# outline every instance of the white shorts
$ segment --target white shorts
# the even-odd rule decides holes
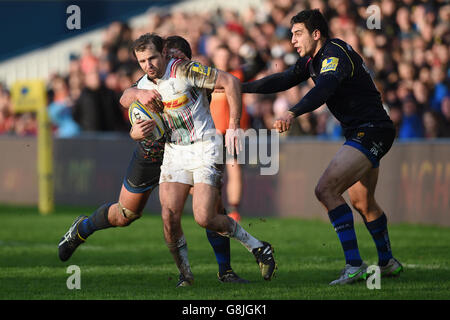
[[[208,139],[199,141],[188,145],[179,145],[167,142],[166,141],[159,183],[168,182],[175,182],[192,185],[199,183],[205,183],[216,187],[220,189],[222,185],[223,170],[221,144],[216,144],[212,141]]]

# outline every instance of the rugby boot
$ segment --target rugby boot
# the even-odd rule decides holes
[[[385,266],[380,266],[380,270],[382,278],[383,277],[398,277],[403,270],[403,267],[401,263],[396,259],[395,258],[391,258]]]
[[[259,266],[264,280],[271,280],[277,268],[277,265],[274,259],[273,255],[273,251],[274,251],[272,247],[269,243],[262,241],[263,245],[262,247],[256,248],[252,250],[253,255],[254,255]]]
[[[179,280],[177,284],[176,285],[177,289],[179,287],[185,287],[193,285],[194,279],[192,274],[190,277],[187,277],[181,273],[180,272],[179,279]]]
[[[248,283],[251,281],[242,278],[237,275],[233,270],[228,270],[228,271],[221,275],[220,274],[220,273],[217,274],[219,281],[225,283]]]
[[[82,215],[75,219],[68,231],[64,235],[61,239],[58,245],[59,257],[61,261],[67,261],[72,255],[76,249],[80,245],[86,241],[79,235],[78,230],[78,226],[81,221],[89,217]]]

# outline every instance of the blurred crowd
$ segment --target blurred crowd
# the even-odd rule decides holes
[[[260,7],[247,9],[239,13],[232,10],[222,10],[190,13],[176,10],[165,14],[148,11],[148,24],[138,28],[131,28],[123,22],[114,22],[105,29],[99,50],[94,50],[92,45],[87,45],[80,54],[70,56],[70,66],[66,74],[54,74],[48,82],[49,111],[56,137],[71,137],[88,131],[127,131],[129,127],[127,115],[118,103],[121,93],[143,75],[129,48],[132,40],[147,32],[155,32],[162,36],[179,35],[185,37],[192,46],[194,60],[228,71],[238,70],[251,71],[254,80],[272,73],[283,71],[299,58],[290,41],[290,18],[303,9],[319,8],[328,20],[332,37],[340,38],[348,43],[362,55],[382,96],[385,107],[396,126],[399,139],[450,137],[450,93],[449,89],[450,23],[450,5],[446,1],[390,0],[371,1],[361,0],[313,0],[309,1],[291,0],[263,0]],[[298,102],[313,85],[312,80],[281,93],[270,95],[244,95],[243,100],[251,121],[251,127],[258,129],[270,129],[275,118]],[[298,117],[294,127],[286,134],[298,136],[314,136],[329,139],[340,138],[342,133],[339,125],[323,105],[312,113]],[[36,120],[33,114],[13,114],[8,89],[0,84],[0,133],[9,133],[23,136],[36,134]],[[368,19],[373,22],[380,12],[379,29],[373,28]]]

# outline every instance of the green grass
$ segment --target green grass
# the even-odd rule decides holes
[[[275,257],[279,266],[277,276],[270,282],[263,281],[253,257],[242,245],[232,240],[232,266],[238,274],[252,281],[251,284],[222,284],[216,279],[217,268],[213,252],[205,235],[205,231],[196,225],[191,215],[183,216],[183,226],[188,243],[191,266],[196,278],[194,287],[175,289],[178,273],[163,239],[161,218],[156,215],[147,214],[127,228],[116,228],[100,231],[91,236],[86,243],[79,247],[72,258],[63,264],[57,257],[57,244],[76,216],[82,213],[89,213],[93,209],[60,208],[52,215],[40,217],[35,208],[0,206],[0,299],[182,299],[259,299],[291,300],[296,299],[450,299],[450,228],[401,224],[391,225],[389,230],[394,254],[405,266],[405,272],[398,278],[381,279],[381,290],[368,290],[364,281],[348,286],[331,287],[327,284],[336,278],[344,264],[342,251],[336,235],[329,223],[324,222],[289,218],[243,219],[242,224],[245,229],[260,239],[270,241],[275,248]],[[356,229],[362,258],[371,265],[377,262],[377,255],[373,241],[363,225],[356,223]],[[81,290],[67,290],[66,281],[69,276],[66,272],[69,265],[78,265],[81,270]]]

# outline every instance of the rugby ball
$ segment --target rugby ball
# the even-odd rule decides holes
[[[164,135],[165,131],[164,127],[164,123],[159,113],[153,112],[146,107],[138,101],[134,101],[130,106],[128,111],[129,119],[132,126],[136,121],[141,120],[154,120],[156,123],[156,125],[150,137],[146,137],[153,140],[159,140]]]

